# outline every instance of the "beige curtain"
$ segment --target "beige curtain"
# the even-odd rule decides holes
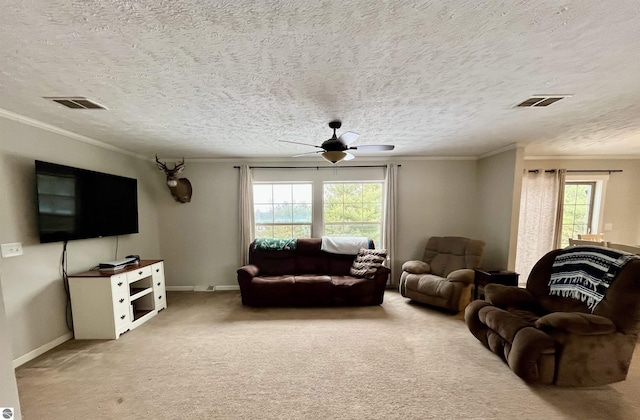
[[[240,212],[240,259],[243,265],[248,264],[248,248],[254,237],[253,195],[252,178],[251,170],[248,165],[240,165],[240,172],[239,204]]]
[[[549,251],[559,247],[561,237],[562,217],[562,208],[564,193],[565,169],[548,172],[541,170],[531,172],[527,171],[524,175],[522,188],[516,258],[516,271],[520,274],[519,281],[521,285],[526,284],[531,269],[540,258]]]
[[[396,224],[397,210],[397,177],[398,165],[394,164],[387,164],[386,169],[384,187],[385,185],[384,216],[384,221],[382,246],[387,249],[388,258],[386,263],[391,271],[388,282],[389,285],[397,285],[400,279],[396,279],[395,258],[396,236],[397,222]]]

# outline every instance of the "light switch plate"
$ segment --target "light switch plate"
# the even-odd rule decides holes
[[[613,229],[613,224],[611,223],[605,223],[604,228],[605,231],[612,231]]]
[[[3,258],[5,258],[23,255],[22,243],[9,243],[7,244],[2,244],[1,247],[1,254]]]

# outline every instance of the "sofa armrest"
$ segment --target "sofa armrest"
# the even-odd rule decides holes
[[[451,282],[460,282],[470,284],[474,283],[474,278],[475,274],[474,270],[470,269],[459,269],[451,272],[446,278]]]
[[[425,262],[418,260],[412,260],[405,262],[402,266],[402,270],[408,272],[412,274],[427,274],[431,272],[431,269],[429,264]]]
[[[578,312],[556,312],[545,315],[536,321],[536,327],[547,332],[551,330],[563,330],[570,333],[581,335],[600,335],[614,333],[616,330],[615,324],[608,318],[596,315]]]
[[[381,267],[378,267],[374,276],[373,279],[378,282],[385,285],[385,288],[390,273],[390,269],[388,267],[384,266],[379,266]]]
[[[246,265],[242,267],[241,267],[237,270],[238,280],[239,282],[243,280],[251,280],[251,279],[259,274],[259,268],[255,265]]]
[[[531,310],[537,312],[539,305],[536,298],[526,289],[512,286],[508,286],[494,283],[491,283],[484,286],[485,300],[495,306],[501,308],[514,307]]]

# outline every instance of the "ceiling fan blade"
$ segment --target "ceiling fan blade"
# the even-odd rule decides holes
[[[357,150],[363,152],[376,152],[393,150],[395,146],[393,145],[361,145],[359,146],[351,147],[348,149]]]
[[[346,161],[354,159],[355,157],[354,155],[348,152],[344,152],[346,153],[346,156],[342,159],[345,160],[346,160]]]
[[[338,141],[339,141],[345,145],[348,145],[354,142],[358,139],[359,135],[359,134],[352,132],[348,131],[348,132],[343,133],[338,137]]]
[[[298,154],[291,156],[292,157],[300,157],[312,154],[316,154],[324,152],[322,151],[312,151],[314,152],[309,152]]]
[[[283,140],[277,140],[280,142],[285,142],[295,144],[305,145],[314,147],[318,148],[322,148],[319,146],[315,145],[306,143],[298,142]]]

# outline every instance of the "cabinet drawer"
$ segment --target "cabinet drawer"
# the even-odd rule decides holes
[[[129,322],[129,296],[124,294],[119,296],[115,296],[113,302],[113,315],[116,321],[116,325],[120,325]]]
[[[155,306],[156,310],[166,309],[166,297],[164,291],[162,292],[154,293],[155,302]]]
[[[152,270],[151,271],[151,266],[147,266],[145,267],[139,268],[132,271],[126,274],[128,282],[131,283],[141,279],[147,277],[151,276]]]
[[[117,306],[114,310],[114,316],[115,324],[116,328],[130,323],[130,307],[127,300],[123,303],[127,303]]]
[[[127,274],[118,274],[120,275],[115,275],[111,277],[111,281],[112,287],[111,286],[113,296],[119,296],[123,294],[128,295],[128,289],[129,291],[128,285]]]

